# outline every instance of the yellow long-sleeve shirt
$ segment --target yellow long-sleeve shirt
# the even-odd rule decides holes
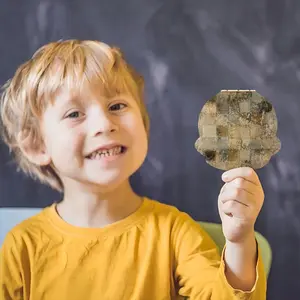
[[[235,290],[227,283],[224,270],[223,254],[221,260],[216,247],[209,237],[191,217],[173,207],[145,198],[143,203],[137,211],[125,219],[103,228],[83,228],[72,226],[61,219],[56,212],[55,205],[46,208],[39,213],[16,226],[7,234],[0,253],[0,300],[18,299],[31,300],[153,300],[182,299],[179,295],[188,297],[192,300],[196,299],[211,300],[228,300],[241,299],[262,300],[266,299],[266,283],[263,265],[259,254],[257,264],[257,279],[252,291],[246,292]]]

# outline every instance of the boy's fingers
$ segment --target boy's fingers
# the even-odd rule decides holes
[[[229,201],[235,201],[245,206],[252,206],[255,201],[252,194],[251,195],[248,191],[241,189],[236,189],[234,190],[229,190],[225,191],[221,194],[220,194],[218,199],[224,204],[225,203]]]
[[[245,215],[246,217],[248,213],[247,206],[244,205],[236,201],[232,200],[221,205],[221,211],[227,215],[236,217],[237,218],[245,219]]]
[[[253,195],[256,193],[259,193],[260,189],[260,187],[252,182],[243,178],[239,177],[238,177],[229,182],[226,182],[222,188],[220,193],[222,193],[227,190],[230,189],[242,189]]]
[[[240,167],[242,168],[238,168],[232,169],[223,173],[222,175],[222,179],[224,182],[228,182],[231,181],[236,178],[240,177],[251,182],[256,185],[259,185],[259,179],[256,173],[252,168],[246,167]]]

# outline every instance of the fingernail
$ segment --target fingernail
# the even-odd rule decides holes
[[[222,179],[226,180],[227,178],[228,180],[228,174],[227,173],[223,173],[222,175]]]

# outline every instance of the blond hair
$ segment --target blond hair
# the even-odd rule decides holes
[[[19,67],[11,80],[4,85],[0,103],[2,135],[3,139],[13,154],[19,170],[44,183],[61,192],[63,191],[63,184],[52,166],[40,166],[33,163],[23,154],[21,143],[26,139],[33,146],[43,142],[39,128],[39,119],[49,103],[53,101],[55,93],[63,86],[73,90],[83,85],[84,82],[96,82],[103,91],[107,94],[122,92],[130,93],[138,103],[144,123],[145,129],[149,135],[149,117],[143,100],[144,80],[125,60],[120,50],[98,41],[91,41],[68,40],[50,43],[38,49],[30,59]]]

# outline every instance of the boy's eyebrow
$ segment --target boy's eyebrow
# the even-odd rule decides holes
[[[59,108],[64,108],[66,106],[80,102],[81,101],[77,101],[79,100],[78,96],[74,95],[76,96],[67,95],[66,96],[62,96],[61,99],[57,99],[56,104],[57,104]]]
[[[108,98],[107,100],[112,101],[120,99],[128,100],[132,100],[130,99],[134,98],[130,95],[125,93],[121,93],[119,94],[115,94],[117,95]]]
[[[56,104],[57,105],[59,109],[64,109],[64,108],[73,104],[83,104],[86,100],[84,96],[74,95],[66,94],[68,95],[63,95],[62,94],[61,99],[57,99]],[[129,95],[124,93],[120,93],[110,97],[102,97],[102,100],[106,102],[123,99],[124,100],[131,101],[132,97]]]

